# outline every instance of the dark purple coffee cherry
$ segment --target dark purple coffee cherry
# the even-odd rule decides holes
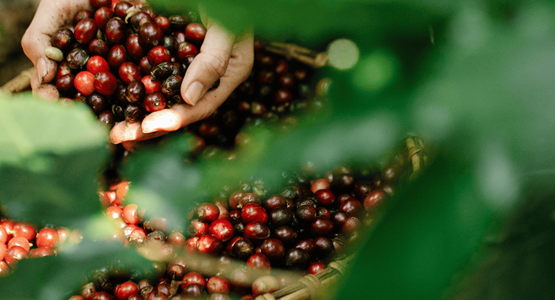
[[[290,268],[293,268],[305,270],[310,262],[310,257],[308,253],[307,253],[303,250],[297,248],[293,248],[288,251],[285,257],[285,265]]]

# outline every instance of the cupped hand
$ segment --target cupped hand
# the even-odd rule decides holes
[[[117,123],[111,131],[111,141],[116,144],[122,143],[128,149],[132,148],[138,141],[154,138],[179,129],[207,117],[215,111],[240,84],[248,78],[252,68],[254,57],[253,42],[254,42],[252,33],[247,33],[237,37],[209,18],[207,22],[207,33],[199,53],[188,68],[184,77],[181,87],[181,96],[187,104],[180,104],[149,114],[140,122],[127,124],[123,122]],[[220,84],[216,89],[208,90],[219,78]]]
[[[55,78],[57,69],[57,63],[47,57],[44,52],[45,48],[51,45],[51,37],[60,27],[70,24],[75,14],[82,10],[93,10],[89,0],[42,0],[29,27],[26,31],[22,39],[22,48],[27,57],[31,60],[35,67],[35,72],[31,79],[32,92],[41,97],[54,99],[60,96],[54,85],[49,83]]]

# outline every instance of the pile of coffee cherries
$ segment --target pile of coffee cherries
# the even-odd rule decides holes
[[[117,121],[134,122],[140,120],[147,113],[161,110],[176,103],[183,103],[183,99],[179,96],[179,89],[187,67],[198,53],[206,33],[206,28],[202,24],[196,23],[197,15],[191,12],[184,16],[176,15],[168,17],[159,16],[144,2],[132,1],[91,0],[90,3],[97,11],[82,10],[74,16],[72,26],[60,28],[52,37],[51,42],[52,47],[46,49],[46,54],[53,59],[60,61],[55,81],[61,96],[86,102],[102,122],[112,125]]]
[[[3,218],[0,221],[0,276],[4,276],[10,273],[10,270],[16,267],[18,261],[27,258],[34,258],[55,255],[57,251],[56,246],[65,242],[71,234],[69,229],[61,227],[57,228],[51,228],[45,227],[38,231],[33,224],[26,222],[17,222],[14,220]]]
[[[111,126],[120,121],[135,122],[141,120],[146,114],[168,108],[175,104],[184,102],[180,94],[181,83],[188,67],[197,55],[206,35],[206,28],[197,22],[198,18],[194,12],[166,17],[157,14],[145,2],[129,1],[91,0],[91,4],[97,11],[82,10],[75,15],[71,26],[63,27],[56,31],[51,40],[52,47],[46,49],[47,56],[59,61],[55,84],[62,98],[78,100],[87,103],[100,121]],[[235,136],[243,124],[254,119],[266,119],[273,120],[296,109],[303,108],[311,94],[310,83],[311,75],[308,66],[266,52],[263,41],[257,40],[255,44],[255,64],[248,80],[239,86],[229,97],[223,106],[210,117],[189,129],[210,143],[231,146]],[[217,81],[212,88],[219,86]]]
[[[181,299],[192,297],[203,297],[209,294],[215,299],[229,299],[228,292],[243,296],[245,300],[287,286],[305,274],[316,274],[324,270],[330,262],[347,253],[350,247],[360,236],[359,232],[366,224],[371,223],[393,194],[401,178],[407,174],[407,164],[400,159],[384,168],[369,167],[361,171],[343,166],[320,176],[289,176],[287,187],[266,196],[266,188],[262,182],[250,181],[222,191],[213,201],[199,204],[191,214],[191,222],[186,232],[167,232],[164,218],[145,220],[143,215],[135,204],[125,204],[124,196],[129,186],[129,182],[120,182],[101,194],[108,216],[117,221],[122,232],[114,237],[138,248],[138,252],[159,263],[157,269],[159,274],[150,280],[129,276],[111,283],[107,289],[93,279],[90,284],[96,291],[118,299]],[[117,295],[122,288],[129,292],[126,298]],[[291,270],[294,274],[282,275],[281,270]]]

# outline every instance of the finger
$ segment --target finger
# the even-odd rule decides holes
[[[40,84],[39,81],[38,76],[36,71],[32,74],[31,80],[31,84],[32,90],[34,95],[39,97],[45,100],[57,99],[59,97],[59,93],[54,85],[48,84]]]
[[[219,24],[213,22],[208,26],[206,36],[199,53],[195,58],[187,70],[181,86],[181,94],[185,102],[191,105],[195,106],[212,85],[226,73],[234,42],[234,35]]]
[[[144,134],[141,129],[141,125],[139,122],[131,123],[128,125],[124,122],[118,122],[112,129],[110,133],[110,138],[112,143],[116,144],[128,142],[140,141],[155,138],[163,135],[168,132],[155,132],[148,134]]]

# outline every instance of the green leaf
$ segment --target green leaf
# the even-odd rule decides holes
[[[491,225],[496,207],[491,205],[480,192],[474,175],[468,168],[469,164],[464,158],[442,154],[424,176],[402,192],[398,199],[390,206],[383,220],[358,252],[357,258],[352,263],[353,269],[349,276],[344,279],[345,284],[337,293],[337,299],[354,299],[368,297],[376,299],[438,299],[451,282],[453,275],[461,270],[478,248],[487,229]]]
[[[153,263],[140,256],[135,249],[125,248],[120,242],[95,242],[85,239],[79,244],[64,248],[62,252],[56,256],[22,260],[17,265],[15,272],[8,276],[0,278],[0,292],[2,299],[11,300],[25,299],[29,300],[40,299],[67,299],[78,291],[81,285],[85,283],[93,270],[109,266],[113,262],[121,262],[132,269],[147,270]]]
[[[81,104],[63,106],[58,103],[46,103],[33,98],[29,95],[13,96],[0,96],[0,159],[0,202],[10,217],[19,220],[27,220],[37,224],[49,223],[58,226],[67,226],[100,209],[97,192],[97,177],[108,156],[106,128],[102,126],[90,112],[89,108]]]

